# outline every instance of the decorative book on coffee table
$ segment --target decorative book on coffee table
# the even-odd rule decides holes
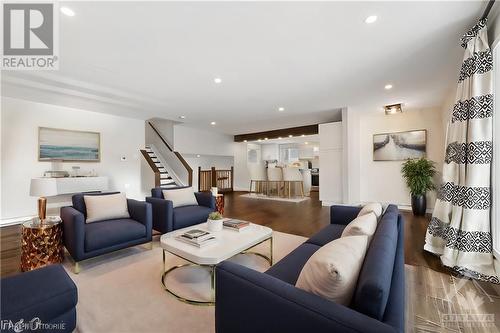
[[[246,229],[246,228],[250,226],[250,222],[241,220],[233,219],[228,219],[223,222],[223,226],[225,229],[237,231],[242,231]]]
[[[198,247],[202,247],[216,242],[215,236],[211,233],[207,231],[199,229],[193,229],[177,236],[176,239],[185,243]]]

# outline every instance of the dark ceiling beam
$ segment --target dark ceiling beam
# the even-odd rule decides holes
[[[290,136],[297,137],[303,135],[313,135],[319,133],[319,124],[315,124],[311,125],[297,127],[280,129],[268,131],[252,133],[235,135],[234,137],[234,141],[237,142],[251,141],[264,140],[265,138],[272,139],[282,138],[286,138]]]

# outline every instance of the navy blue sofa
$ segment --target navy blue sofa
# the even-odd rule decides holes
[[[153,229],[163,234],[175,230],[205,222],[206,222],[209,214],[215,211],[215,198],[208,192],[195,192],[195,195],[198,205],[190,205],[173,208],[173,202],[169,200],[165,200],[163,194],[162,190],[173,190],[187,187],[176,187],[174,188],[154,188],[151,190],[152,196],[146,198],[146,201],[152,204],[153,210]]]
[[[1,279],[0,285],[1,299],[0,315],[1,319],[0,332],[16,332],[13,326],[20,321],[39,329],[35,332],[72,332],[76,326],[77,287],[61,265],[51,265],[45,267]],[[38,322],[45,326],[36,326]],[[25,331],[31,331],[28,327]]]
[[[150,204],[145,202],[131,199],[127,199],[128,211],[130,215],[130,219],[115,219],[89,223],[85,223],[86,217],[86,208],[84,199],[84,195],[106,195],[120,193],[118,192],[111,192],[109,193],[84,193],[73,195],[72,199],[73,207],[61,207],[61,217],[63,224],[64,244],[73,259],[76,263],[83,260],[125,248],[153,241],[152,240],[152,208]]]
[[[405,289],[403,221],[396,206],[390,204],[381,218],[367,251],[351,304],[347,307],[295,287],[300,272],[310,256],[322,246],[340,236],[345,226],[357,216],[361,207],[331,206],[331,224],[320,231],[281,260],[264,273],[259,272],[228,261],[223,262],[216,267],[216,301],[215,318],[217,333],[290,332],[404,332]]]

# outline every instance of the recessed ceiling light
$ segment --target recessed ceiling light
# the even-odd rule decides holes
[[[247,141],[248,140],[244,140],[242,141],[246,143]]]
[[[290,137],[290,138],[294,136],[292,135],[287,136]]]
[[[283,139],[281,138],[283,137],[278,137],[279,140]]]
[[[214,81],[216,84],[220,84],[222,81],[222,79],[218,77],[216,77],[215,79],[214,77]]]
[[[305,134],[302,134],[301,137],[305,137]]]
[[[69,17],[75,16],[75,12],[71,9],[67,7],[62,7],[61,6],[60,11],[67,16],[71,16]]]
[[[282,112],[286,109],[283,107],[279,107],[278,110],[280,112]]]
[[[263,140],[259,139],[258,138],[258,142],[261,142]]]
[[[373,23],[377,20],[377,16],[375,15],[370,15],[372,16],[368,16],[365,20],[365,23],[369,24]]]
[[[307,145],[310,143],[306,141],[307,142],[303,142]]]
[[[387,90],[389,90],[393,88],[393,85],[391,84],[386,84],[384,88]]]
[[[264,140],[268,140],[267,136],[265,139],[264,137]]]
[[[195,156],[198,158],[200,158],[202,156],[198,154],[198,155]]]
[[[187,117],[183,115],[182,115],[178,117],[181,119],[185,119]]]
[[[217,122],[213,121],[209,124],[213,126],[217,124],[215,123]]]

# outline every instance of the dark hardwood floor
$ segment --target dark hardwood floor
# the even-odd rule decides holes
[[[309,237],[330,223],[329,216],[329,207],[322,207],[318,197],[318,192],[311,192],[311,200],[300,203],[294,203],[260,200],[239,197],[244,192],[233,192],[225,195],[225,216],[248,220],[259,224],[268,226],[274,230]],[[401,212],[405,219],[405,263],[412,265],[422,265],[441,272],[450,273],[441,264],[439,259],[423,250],[425,235],[429,221],[429,217],[415,217],[409,212]],[[21,229],[19,225],[0,228],[0,276],[7,276],[19,272],[20,260],[20,249]]]

